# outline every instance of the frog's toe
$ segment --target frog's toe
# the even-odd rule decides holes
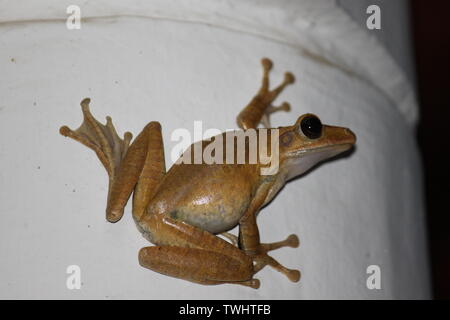
[[[291,270],[286,274],[289,280],[293,282],[298,282],[300,280],[301,276],[301,274],[299,270]]]
[[[288,102],[284,102],[279,106],[271,106],[266,109],[266,114],[269,115],[275,112],[282,111],[289,112],[291,109],[291,107],[289,103]]]
[[[288,246],[294,248],[295,248],[299,247],[299,243],[300,244],[298,236],[294,234],[292,234],[285,240],[286,242],[286,246]]]
[[[258,289],[260,286],[260,280],[258,279],[253,278],[251,279],[246,281],[236,282],[230,282],[233,284],[237,284],[242,285],[253,288],[254,289]]]
[[[280,264],[280,263],[270,256],[266,254],[261,254],[263,255],[256,256],[254,259],[254,267],[255,273],[262,269],[263,268],[267,265],[284,274],[290,281],[294,282],[298,282],[301,278],[301,274],[299,270],[291,269],[287,268]]]
[[[295,76],[290,72],[286,72],[284,76],[284,82],[287,84],[293,84],[295,81]]]
[[[261,61],[261,63],[263,67],[263,69],[268,71],[272,69],[273,65],[273,62],[268,58],[263,58]]]
[[[298,247],[300,243],[298,238],[296,234],[291,234],[284,240],[278,242],[261,244],[260,247],[260,251],[262,252],[266,252],[278,249],[284,247],[289,247],[296,248]]]

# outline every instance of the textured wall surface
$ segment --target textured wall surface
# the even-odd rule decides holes
[[[0,298],[239,298],[252,299],[265,298],[298,299],[327,298],[429,298],[428,268],[424,228],[421,171],[412,130],[418,117],[414,94],[402,71],[379,42],[369,35],[332,1],[282,1],[277,6],[271,2],[229,1],[198,2],[193,1],[128,1],[126,5],[118,1],[79,2],[84,19],[81,30],[66,30],[66,6],[78,1],[46,1],[48,5],[22,7],[15,1],[2,1],[0,11],[0,94],[0,159],[3,169],[0,175],[0,256]],[[64,124],[76,129],[82,118],[79,103],[86,96],[92,99],[91,110],[100,120],[110,114],[120,134],[127,130],[137,134],[148,121],[157,120],[162,124],[167,159],[176,142],[171,140],[171,132],[177,128],[193,129],[194,120],[203,120],[203,128],[234,129],[236,115],[258,89],[261,75],[260,58],[266,56],[274,60],[273,83],[280,81],[286,69],[296,74],[297,82],[285,91],[279,101],[290,101],[293,111],[272,116],[273,126],[292,125],[300,114],[313,111],[324,123],[349,127],[358,135],[357,147],[351,156],[321,165],[302,178],[288,183],[275,200],[261,212],[258,218],[262,241],[269,242],[280,240],[293,232],[299,235],[301,245],[298,249],[284,248],[272,254],[288,267],[302,270],[301,283],[292,283],[268,266],[257,275],[263,284],[259,290],[229,285],[207,287],[163,276],[140,267],[137,261],[138,249],[149,244],[136,230],[128,205],[123,219],[115,224],[107,223],[104,216],[107,188],[107,176],[93,152],[59,135],[59,127]],[[66,267],[73,264],[81,266],[83,284],[81,290],[67,290],[66,285]],[[381,290],[368,290],[366,269],[370,264],[381,267]]]

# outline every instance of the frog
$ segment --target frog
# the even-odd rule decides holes
[[[81,143],[94,151],[106,170],[109,178],[106,211],[106,220],[112,223],[119,221],[124,214],[124,209],[132,194],[132,215],[138,229],[153,245],[143,247],[138,254],[139,265],[164,275],[204,285],[235,284],[256,289],[260,287],[260,280],[254,277],[264,266],[269,266],[283,274],[292,282],[299,282],[301,275],[299,270],[287,268],[269,255],[270,251],[285,247],[299,247],[299,238],[294,233],[279,242],[261,243],[257,222],[257,216],[263,207],[269,204],[287,182],[306,173],[318,164],[353,148],[356,142],[356,136],[349,128],[326,125],[313,113],[302,114],[293,125],[278,127],[272,137],[277,142],[276,147],[269,146],[271,156],[277,155],[278,169],[269,174],[262,174],[262,169],[268,165],[259,160],[254,163],[195,163],[175,162],[170,169],[166,170],[161,124],[156,121],[149,122],[134,140],[131,132],[125,132],[122,139],[118,134],[110,116],[103,125],[90,112],[90,98],[85,98],[81,103],[83,121],[79,129],[73,130],[66,126],[60,127],[60,133]],[[237,116],[236,121],[241,132],[253,130],[258,133],[271,128],[269,116],[277,111],[290,111],[291,107],[287,101],[276,107],[273,102],[287,86],[296,82],[292,72],[285,72],[283,82],[271,90],[269,78],[273,64],[270,59],[264,57],[261,61],[263,74],[261,85],[256,94]],[[198,142],[205,148],[213,139]],[[236,226],[239,230],[237,236],[230,232]],[[247,141],[243,148],[249,148]],[[264,146],[264,141],[257,148]]]

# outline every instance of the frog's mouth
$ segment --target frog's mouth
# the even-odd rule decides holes
[[[336,144],[321,146],[316,147],[305,150],[297,151],[292,151],[287,154],[288,158],[305,158],[311,156],[313,157],[317,154],[321,154],[324,158],[324,159],[333,157],[334,156],[346,151],[350,149],[354,146],[354,143],[347,142],[349,143]]]
[[[328,157],[332,157],[338,154],[346,151],[350,149],[354,146],[354,143],[344,143],[340,144],[327,146],[318,147],[311,150],[310,151],[310,152],[315,153],[323,153],[328,154]]]
[[[287,169],[287,181],[306,172],[320,162],[333,157],[337,155],[350,149],[355,144],[351,143],[341,143],[343,144],[323,146],[315,148],[302,151],[290,152],[285,162],[285,166]]]

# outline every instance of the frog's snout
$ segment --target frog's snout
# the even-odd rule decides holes
[[[350,129],[346,128],[344,130],[344,135],[346,136],[346,140],[348,140],[348,143],[354,145],[356,142],[357,138],[356,136]]]
[[[339,146],[346,145],[349,147],[353,146],[356,142],[356,136],[350,129],[343,127],[338,127],[334,126],[324,125],[323,130],[322,136],[325,140],[325,144],[329,146]]]

